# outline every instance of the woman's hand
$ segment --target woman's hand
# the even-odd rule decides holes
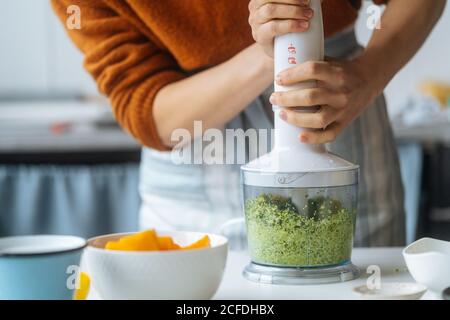
[[[351,61],[306,62],[283,72],[275,78],[279,85],[288,86],[306,81],[317,80],[318,88],[294,90],[289,92],[274,93],[271,97],[271,103],[284,108],[280,113],[281,118],[291,124],[300,127],[314,129],[303,132],[299,138],[302,143],[318,144],[330,142],[336,139],[339,134],[356,118],[360,115],[369,104],[381,93],[385,84],[377,84],[375,78],[371,77],[367,62],[358,60]],[[292,107],[314,107],[321,106],[317,112],[305,113],[296,112]]]
[[[273,51],[274,37],[293,32],[303,32],[308,30],[310,26],[309,20],[314,16],[314,12],[309,6],[310,0],[251,0],[249,4],[250,15],[249,22],[252,28],[252,32],[254,40],[261,45],[266,53],[273,58]]]

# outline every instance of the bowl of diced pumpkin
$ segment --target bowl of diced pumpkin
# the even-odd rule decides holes
[[[139,233],[106,235],[90,239],[84,257],[91,285],[102,299],[110,300],[175,299],[200,300],[212,298],[220,285],[225,267],[228,249],[227,238],[218,235],[188,232],[171,231],[167,232],[148,230]]]

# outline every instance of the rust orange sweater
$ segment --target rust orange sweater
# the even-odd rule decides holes
[[[120,124],[144,145],[161,150],[165,149],[158,135],[152,115],[153,100],[159,90],[166,85],[184,78],[186,73],[224,62],[252,43],[251,30],[248,24],[248,0],[52,0],[53,8],[64,24],[68,17],[67,8],[71,5],[78,5],[81,10],[81,30],[67,30],[71,38],[85,55],[85,66],[98,83],[99,91],[109,97],[116,118]],[[326,36],[330,35],[351,25],[356,19],[361,0],[324,0],[323,5]],[[379,4],[388,0],[374,0]]]

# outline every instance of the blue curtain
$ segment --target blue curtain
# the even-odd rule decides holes
[[[138,226],[139,197],[138,190],[139,165],[135,164],[121,164],[115,165],[81,166],[58,166],[44,165],[28,166],[24,165],[12,166],[0,166],[0,237],[16,235],[43,234],[60,234],[77,235],[88,238],[96,235],[137,230]]]
[[[419,213],[420,200],[422,177],[423,163],[423,154],[422,145],[415,143],[399,143],[398,147],[402,178],[405,189],[405,199],[406,221],[407,241],[408,245],[416,240],[416,236]]]

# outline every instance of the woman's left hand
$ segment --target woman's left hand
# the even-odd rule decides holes
[[[293,125],[314,130],[307,130],[300,135],[299,140],[304,143],[317,144],[330,142],[336,139],[340,133],[360,115],[364,110],[382,91],[384,86],[377,85],[374,77],[370,73],[370,69],[364,61],[356,60],[352,61],[341,61],[307,62],[287,70],[279,74],[276,79],[277,84],[284,86],[289,86],[306,81],[317,80],[317,88],[274,93],[271,97],[271,103],[284,108],[279,114],[282,119]],[[300,113],[289,108],[302,107],[314,107],[321,106],[317,112],[305,113]]]

